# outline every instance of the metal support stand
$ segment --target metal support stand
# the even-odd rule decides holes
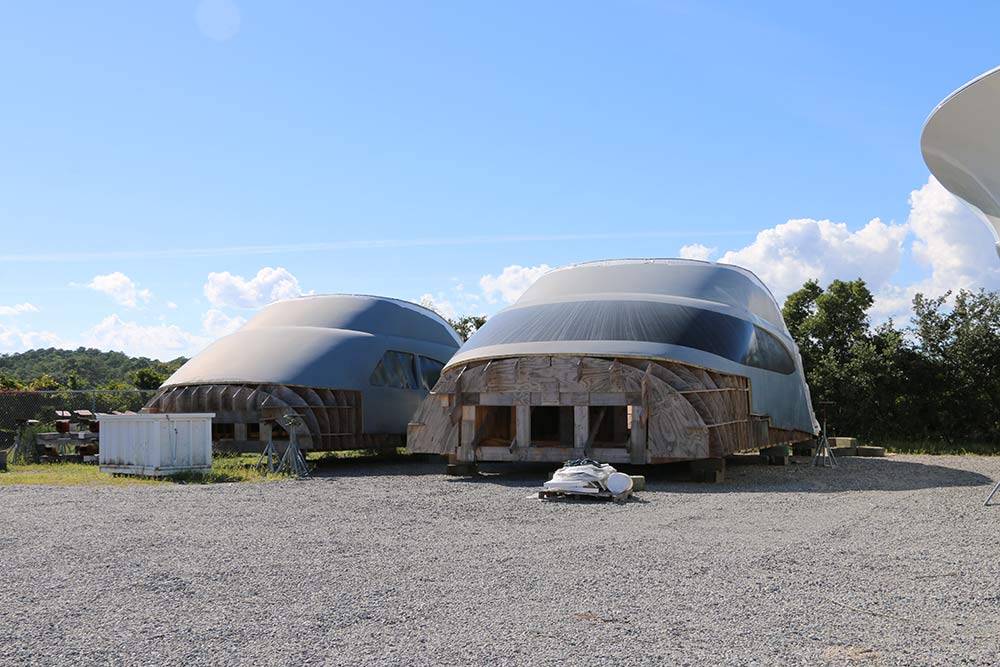
[[[982,506],[988,506],[990,502],[993,498],[1000,490],[1000,483],[998,483],[993,489]]]
[[[9,455],[10,462],[21,463],[33,462],[35,459],[33,448],[34,443],[30,442],[26,443],[22,441],[24,432],[26,426],[33,426],[41,423],[37,420],[31,419],[16,419],[17,426],[15,437],[15,444],[11,449]]]
[[[820,465],[824,467],[837,467],[837,462],[828,441],[826,433],[826,425],[825,421],[820,435],[816,451],[812,458],[811,465],[814,466]]]
[[[281,422],[290,435],[289,444],[279,464],[276,473],[286,473],[299,477],[309,477],[309,471],[304,456],[298,446],[297,439],[297,427],[303,424],[302,416],[295,414],[288,414],[281,418]]]
[[[267,444],[260,456],[256,465],[256,471],[263,471],[265,467],[265,457],[266,459],[266,473],[273,474],[277,471],[278,454],[273,442],[273,434],[270,434]]]

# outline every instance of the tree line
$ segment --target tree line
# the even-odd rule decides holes
[[[933,299],[918,293],[913,300],[913,317],[905,327],[891,321],[872,327],[869,315],[875,299],[863,280],[834,280],[824,289],[814,279],[786,298],[782,311],[787,328],[798,345],[817,418],[827,421],[830,434],[850,435],[874,442],[909,441],[1000,445],[1000,292],[959,290]],[[164,361],[82,347],[75,350],[43,349],[0,355],[0,389],[155,389],[186,361],[185,357]],[[464,340],[484,324],[485,316],[467,316],[451,321]]]
[[[188,360],[182,356],[166,362],[144,357],[132,357],[121,352],[104,352],[96,349],[80,347],[74,350],[52,348],[31,350],[26,352],[0,355],[0,389],[56,390],[61,389],[156,389],[178,368]]]
[[[830,434],[850,435],[873,441],[906,441],[939,442],[952,446],[958,443],[1000,443],[1000,299],[998,292],[961,290],[932,299],[918,293],[913,299],[913,316],[908,325],[897,327],[892,320],[873,328],[868,315],[875,299],[863,280],[835,280],[824,289],[815,281],[809,281],[785,300],[783,314],[787,327],[799,347],[815,411],[821,422],[826,414]]]

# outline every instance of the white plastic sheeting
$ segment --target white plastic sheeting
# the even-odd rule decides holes
[[[215,413],[100,415],[99,463],[101,472],[150,476],[167,476],[187,472],[210,472],[212,464],[211,423]]]
[[[560,493],[577,495],[610,496],[619,499],[627,498],[633,488],[633,482],[630,476],[619,472],[612,466],[588,459],[569,461],[561,468],[555,472],[552,479],[543,485],[546,491]]]

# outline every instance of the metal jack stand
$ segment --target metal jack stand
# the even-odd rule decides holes
[[[837,467],[838,464],[827,439],[826,433],[825,422],[824,427],[821,433],[816,451],[810,464],[814,466],[821,465],[824,467]]]
[[[998,483],[993,489],[982,506],[988,506],[990,502],[993,498],[1000,490],[1000,483]]]
[[[302,415],[292,414],[287,414],[279,420],[289,434],[289,444],[279,464],[276,473],[286,473],[299,477],[308,477],[309,471],[305,459],[297,444],[297,427],[303,424]]]
[[[260,456],[256,465],[256,470],[260,471],[264,470],[266,457],[266,473],[273,474],[277,471],[278,457],[278,453],[273,442],[273,433],[269,435],[267,444]]]
[[[34,461],[33,442],[22,442],[25,427],[40,424],[39,420],[19,418],[15,420],[17,425],[15,437],[15,442],[9,453],[9,459],[13,462],[27,462]]]

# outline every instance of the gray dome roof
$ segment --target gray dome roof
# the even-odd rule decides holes
[[[444,319],[429,309],[404,301],[382,297],[354,295],[322,295],[297,298],[268,305],[236,332],[216,341],[185,364],[164,383],[164,387],[187,384],[231,383],[266,383],[347,389],[368,387],[370,374],[387,349],[416,352],[446,363],[462,341]]]
[[[510,307],[493,316],[462,347],[448,364],[448,368],[490,359],[543,355],[572,355],[602,357],[634,357],[670,360],[751,378],[754,412],[770,415],[775,426],[814,433],[815,425],[797,347],[788,333],[775,297],[753,273],[737,266],[682,259],[628,259],[577,264],[557,269],[542,276]]]

